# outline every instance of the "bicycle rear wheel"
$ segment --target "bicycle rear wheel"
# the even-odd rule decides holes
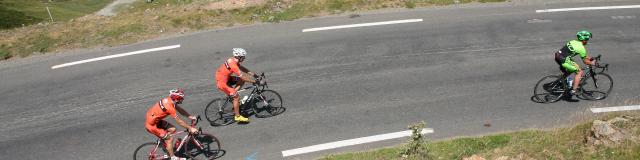
[[[276,92],[272,90],[264,90],[255,98],[253,107],[256,117],[262,118],[274,116],[282,113],[286,110],[283,106],[283,104],[281,96]]]
[[[163,156],[168,156],[167,152],[164,146],[160,145],[156,147],[156,143],[151,142],[140,145],[134,152],[133,159],[134,160],[163,160],[166,158]]]
[[[594,78],[588,77],[583,81],[582,88],[582,95],[585,99],[592,100],[599,100],[604,99],[608,96],[612,89],[613,85],[613,81],[611,77],[607,74],[605,73],[598,73],[594,75]]]
[[[216,99],[210,102],[205,109],[205,116],[212,126],[222,126],[231,124],[235,122],[234,118],[233,105],[231,101],[227,98],[223,99]]]
[[[192,138],[186,146],[185,144],[185,154],[189,157],[196,160],[210,160],[218,158],[224,155],[225,151],[221,150],[221,146],[219,140],[215,136],[205,133],[201,133]]]
[[[534,89],[534,95],[537,100],[543,103],[551,103],[555,102],[559,100],[563,97],[566,92],[567,88],[566,83],[564,83],[564,79],[560,76],[555,75],[552,75],[544,77],[538,81]]]

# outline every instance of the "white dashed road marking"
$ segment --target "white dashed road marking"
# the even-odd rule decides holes
[[[532,20],[528,20],[527,23],[549,23],[553,21],[549,19],[530,19]]]
[[[171,49],[178,48],[180,47],[179,43],[178,45],[176,45],[161,47],[149,49],[142,50],[125,53],[113,55],[106,56],[95,58],[84,60],[66,63],[58,65],[52,66],[51,69],[54,69],[76,65],[91,62],[104,60],[108,59],[121,57],[139,54],[145,53],[158,51]]]
[[[610,112],[621,111],[639,110],[640,110],[640,105],[637,105],[633,106],[622,106],[612,107],[594,108],[589,109],[594,113]]]
[[[385,25],[394,24],[409,23],[420,22],[424,20],[422,19],[407,19],[405,20],[387,21],[379,22],[365,23],[346,25],[333,26],[327,27],[311,28],[307,29],[303,29],[302,32],[309,32],[326,30],[339,29],[350,28],[359,27],[372,26]]]
[[[611,16],[612,19],[634,19],[637,17],[635,16]]]
[[[571,8],[564,8],[552,9],[536,10],[536,13],[540,13],[557,12],[577,11],[588,10],[599,10],[618,9],[623,9],[636,8],[640,8],[640,5],[626,5],[624,6],[609,6],[593,7],[589,7]]]
[[[411,136],[412,132],[411,130],[406,130],[408,131],[403,131],[385,134],[376,135],[372,136],[365,137],[352,139],[333,142],[316,145],[305,147],[294,149],[282,151],[283,158],[284,157],[301,154],[314,152],[324,150],[332,149],[342,147],[355,145],[373,142],[386,140],[404,137]],[[421,134],[434,133],[434,129],[426,128],[421,131]]]

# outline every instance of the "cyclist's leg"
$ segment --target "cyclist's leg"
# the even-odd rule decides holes
[[[574,77],[574,80],[572,86],[572,90],[575,91],[576,91],[577,85],[579,82],[581,78],[582,72],[579,67],[575,62],[568,60],[564,62],[566,63],[561,64],[563,65],[562,66],[565,70],[566,71],[570,73],[576,73]]]
[[[172,133],[176,132],[175,131],[175,127],[167,122],[163,120],[162,119],[159,123],[158,121],[157,127],[163,131],[163,134],[161,135],[164,140],[165,146],[170,157],[175,157],[173,148],[174,148],[172,141],[173,143],[173,138]]]
[[[157,137],[163,140],[165,148],[166,148],[169,156],[173,156],[174,155],[173,152],[172,142],[172,138],[168,131],[167,130],[169,124],[166,121],[162,120],[155,125],[157,126],[147,125],[146,127],[147,131],[151,133]]]
[[[243,80],[239,77],[235,76],[231,76],[230,79],[230,81],[233,81],[234,85],[235,83],[234,89],[237,91],[241,89],[241,88],[244,84],[244,80]],[[232,86],[231,84],[230,86]]]
[[[235,116],[234,119],[246,122],[249,120],[245,118],[240,115],[239,106],[239,99],[237,91],[226,84],[226,81],[223,85],[219,84],[217,85],[218,89],[225,93],[227,95],[231,97],[232,97],[233,100],[232,100],[234,112]]]
[[[561,57],[556,53],[555,61],[559,66],[559,70],[563,73],[563,77],[568,77],[571,73],[566,70],[563,65],[565,63],[565,59]]]
[[[573,91],[577,91],[578,86],[579,88],[579,83],[581,82],[582,74],[583,76],[583,71],[580,67],[579,65],[574,62],[573,63],[574,67],[577,69],[576,72],[576,74],[574,78],[573,85]]]

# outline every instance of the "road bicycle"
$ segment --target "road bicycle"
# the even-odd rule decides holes
[[[265,81],[263,85],[257,84],[253,84],[250,86],[243,88],[237,91],[239,96],[248,91],[252,91],[239,97],[241,98],[239,102],[240,104],[239,108],[242,115],[246,117],[253,115],[259,118],[264,118],[274,116],[280,114],[286,110],[283,106],[283,103],[280,94],[273,90],[269,90],[264,73],[262,73],[258,76],[257,81]],[[212,126],[222,126],[231,124],[235,122],[234,117],[235,115],[233,109],[233,98],[229,96],[221,99],[216,99],[210,102],[205,109],[205,116]]]
[[[170,135],[173,136],[183,133],[188,133],[182,138],[177,138],[174,147],[174,154],[177,156],[186,157],[193,160],[212,160],[221,157],[225,152],[219,148],[221,148],[220,142],[214,135],[203,133],[200,127],[198,127],[198,132],[193,134],[188,132],[187,130],[177,132]],[[133,157],[134,160],[169,160],[170,158],[167,152],[164,141],[160,137],[154,142],[145,143],[136,148]],[[191,126],[196,127],[197,123],[202,119],[198,115],[196,119],[191,121]]]
[[[597,56],[592,58],[598,63],[596,65],[588,65],[584,71],[581,80],[577,89],[577,97],[582,99],[591,100],[598,100],[605,99],[611,92],[613,85],[613,81],[610,75],[603,72],[608,71],[609,64],[600,63],[601,54]],[[548,103],[556,102],[569,94],[572,88],[570,83],[567,80],[567,76],[563,75],[550,75],[544,77],[537,82],[534,89],[534,98],[537,102]]]

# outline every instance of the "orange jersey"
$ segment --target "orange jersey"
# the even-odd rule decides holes
[[[239,76],[242,76],[242,73],[239,67],[239,62],[237,58],[231,57],[224,62],[226,63],[221,64],[217,70],[215,75],[217,83],[217,84],[221,84],[226,85],[227,82],[232,73],[234,73]]]
[[[146,118],[146,125],[149,126],[156,126],[159,121],[170,115],[175,118],[177,117],[175,106],[175,104],[171,98],[167,97],[168,98],[164,98],[158,102],[157,102],[147,111]]]

